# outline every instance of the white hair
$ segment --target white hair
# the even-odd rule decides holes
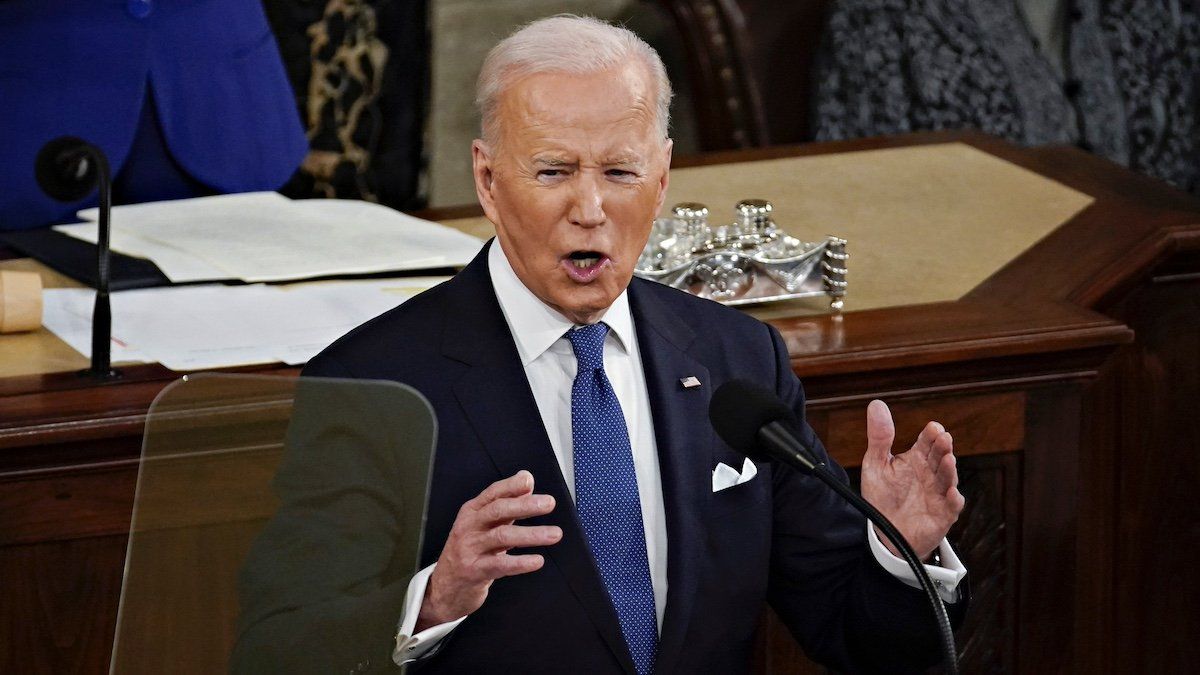
[[[500,95],[506,86],[526,76],[549,72],[588,74],[604,71],[635,59],[640,60],[648,69],[655,91],[655,113],[660,138],[667,139],[669,123],[669,105],[673,93],[663,63],[657,52],[632,31],[589,16],[562,14],[534,21],[522,27],[491,49],[484,61],[476,86],[476,105],[480,109],[483,139],[491,145],[498,137],[498,121],[496,116]]]

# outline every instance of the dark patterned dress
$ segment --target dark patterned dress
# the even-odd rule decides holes
[[[1200,0],[1074,0],[1067,11],[1063,77],[1044,57],[1017,2],[1010,0],[840,0],[833,5],[818,65],[815,105],[816,138],[828,140],[927,130],[975,128],[1025,145],[1056,143],[1072,144],[1200,195]]]

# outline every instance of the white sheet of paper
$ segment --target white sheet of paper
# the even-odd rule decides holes
[[[196,210],[215,215],[236,215],[237,211],[277,208],[285,208],[292,200],[276,192],[270,191],[253,192],[229,194],[116,206],[112,208],[113,223],[116,224],[119,215],[125,224],[136,227],[148,222],[152,225],[165,219],[169,220],[185,210]],[[76,216],[83,220],[95,222],[99,217],[98,206],[77,211]]]
[[[291,200],[272,192],[257,192],[114,207],[112,214],[114,250],[153,260],[173,282],[229,278],[252,282],[294,280],[324,276],[465,266],[483,245],[479,239],[453,229],[407,215],[381,205],[353,200]],[[63,233],[94,243],[97,235],[94,222],[55,227]],[[96,209],[85,209],[77,215],[90,220],[99,217]]]
[[[89,359],[91,351],[92,318],[95,295],[95,291],[90,289],[45,289],[43,293],[43,326],[52,331],[69,346]],[[111,342],[111,359],[113,363],[126,362],[144,363],[153,362],[152,358],[114,336]]]
[[[183,371],[277,362],[302,364],[349,330],[448,277],[413,277],[399,279],[325,282],[290,286],[247,285],[243,286],[203,285],[135,290],[112,293],[114,361],[142,360],[161,363],[172,370]],[[91,306],[95,293],[87,289],[50,289],[45,292],[45,326],[84,356],[90,356]]]
[[[172,283],[186,283],[221,280],[231,278],[226,271],[215,267],[202,258],[171,246],[164,245],[152,239],[147,239],[127,230],[118,230],[114,228],[110,233],[110,247],[113,251],[153,261]],[[97,243],[98,235],[96,223],[80,223],[56,226],[59,231],[92,244]]]

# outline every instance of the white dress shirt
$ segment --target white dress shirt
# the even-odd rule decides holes
[[[571,496],[575,496],[571,415],[571,390],[577,367],[573,349],[564,334],[576,325],[540,301],[516,276],[497,239],[490,248],[488,260],[491,281],[515,344],[549,439]],[[667,593],[667,533],[657,449],[642,362],[626,292],[622,293],[599,320],[610,326],[603,348],[604,370],[618,398],[629,433],[641,505],[658,625],[661,631]],[[410,582],[393,654],[394,661],[399,665],[423,656],[466,617],[413,634],[423,594],[436,563],[420,571]],[[939,549],[945,568],[926,566],[948,603],[957,599],[956,585],[967,572],[944,539]],[[892,555],[877,538],[872,527],[867,528],[872,552],[885,569],[911,586],[920,587],[906,562]],[[551,477],[534,476],[536,493],[538,483]]]

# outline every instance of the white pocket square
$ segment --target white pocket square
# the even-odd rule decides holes
[[[712,489],[714,493],[749,481],[757,475],[757,466],[747,457],[744,462],[740,473],[733,468],[723,463],[718,463],[712,474]]]

